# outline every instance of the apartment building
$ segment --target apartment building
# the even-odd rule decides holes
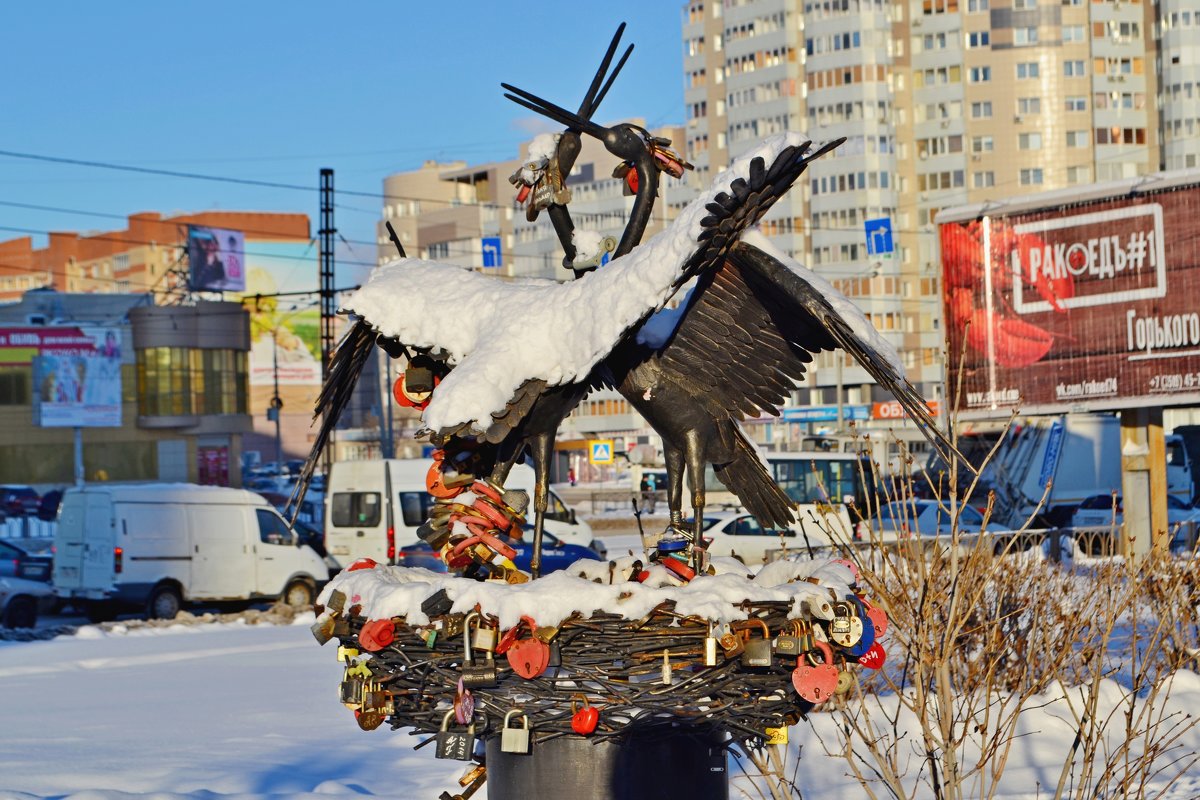
[[[934,219],[939,208],[1194,165],[1200,144],[1195,128],[1200,112],[1200,14],[1189,0],[832,0],[693,0],[682,7],[682,32],[688,154],[697,164],[697,179],[723,167],[758,139],[783,129],[803,131],[817,141],[846,136],[846,145],[809,168],[806,185],[773,208],[763,228],[781,247],[834,282],[865,309],[878,329],[900,348],[911,379],[931,401],[942,398],[940,261]],[[847,361],[823,357],[794,401],[828,407],[840,397],[843,420],[847,407],[868,404],[874,417],[882,397],[863,372]],[[794,440],[795,431],[776,428],[759,439],[778,443]]]

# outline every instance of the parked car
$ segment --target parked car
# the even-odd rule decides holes
[[[949,536],[952,532],[952,520],[948,506],[941,508],[936,500],[914,499],[907,501],[895,501],[881,507],[877,526],[873,526],[871,536],[880,535],[883,542],[920,536]],[[959,505],[958,527],[959,533],[978,533],[983,529],[984,517],[978,510],[968,505]]]
[[[53,489],[43,494],[41,498],[38,509],[36,513],[38,518],[45,521],[52,521],[56,519],[63,494],[62,490],[57,489]]]
[[[35,515],[39,508],[41,499],[37,492],[30,486],[11,485],[0,486],[0,505],[9,516],[24,516]]]
[[[792,529],[764,529],[753,516],[744,511],[716,512],[703,517],[702,537],[710,556],[733,557],[748,565],[765,563],[768,558],[768,551],[785,549],[806,549],[804,540]],[[823,538],[812,542],[812,546],[824,546],[828,543]],[[685,527],[691,526],[691,521],[686,521]]]
[[[14,577],[49,582],[51,575],[53,557],[47,552],[31,552],[32,548],[23,547],[8,541],[0,541],[0,577]]]
[[[1122,495],[1107,493],[1089,497],[1080,503],[1071,520],[1072,527],[1099,527],[1114,528],[1123,524],[1123,510]],[[1192,523],[1200,525],[1200,508],[1194,508],[1172,495],[1167,495],[1167,518],[1168,526],[1175,534],[1171,546],[1179,547],[1187,543],[1187,532],[1180,527],[1185,523]]]
[[[582,559],[603,560],[593,549],[581,545],[566,543],[547,531],[543,531],[541,575],[564,569]],[[397,553],[396,564],[400,566],[424,568],[434,572],[444,573],[448,571],[447,564],[424,542],[420,541],[415,544],[400,548]],[[530,572],[532,556],[532,526],[528,526],[521,541],[506,536],[501,539],[516,551],[516,555],[512,560],[515,566],[526,572]]]
[[[0,578],[0,626],[12,628],[34,628],[39,613],[48,610],[54,605],[55,599],[53,589],[46,583],[11,577]]]

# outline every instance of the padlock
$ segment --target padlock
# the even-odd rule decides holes
[[[437,629],[431,628],[421,632],[420,636],[428,649],[434,649],[438,638],[439,632]]]
[[[503,722],[501,733],[501,751],[507,753],[528,754],[530,749],[530,734],[528,717],[521,709],[514,709],[506,713]],[[519,715],[523,723],[523,728],[509,728],[509,720],[515,715]]]
[[[886,659],[886,652],[880,642],[876,641],[867,651],[867,652],[858,658],[858,663],[868,669],[877,670],[881,669]]]
[[[805,659],[800,659],[792,674],[792,683],[798,694],[804,699],[814,704],[819,704],[828,700],[835,690],[838,682],[838,670],[833,661],[832,650],[828,644],[817,641],[816,648],[822,655],[824,662],[820,664],[812,663],[805,663]]]
[[[839,695],[844,695],[851,690],[855,683],[853,673],[848,670],[842,670],[838,672],[837,682],[834,692]]]
[[[332,616],[323,612],[309,628],[318,644],[322,646],[333,638],[336,625],[336,619]]]
[[[386,718],[384,714],[374,711],[368,711],[362,708],[354,710],[355,721],[362,730],[367,731],[372,731],[377,729],[382,725]]]
[[[714,635],[713,623],[708,623],[708,630],[704,640],[704,665],[707,667],[717,666],[719,662],[717,656],[719,644],[717,639]]]
[[[758,619],[751,619],[748,624],[756,625],[762,629],[763,638],[750,638],[745,644],[745,649],[741,656],[741,666],[751,668],[769,667],[773,664],[770,631],[764,620]]]
[[[662,658],[661,677],[663,685],[673,685],[673,670],[669,655],[669,649],[664,649],[662,653]]]
[[[380,682],[372,679],[364,683],[361,703],[361,707],[364,712],[376,713],[386,715],[394,713],[394,704],[391,694],[385,690]]]
[[[345,607],[346,597],[344,593],[339,590],[335,590],[331,592],[325,607],[336,615],[341,614]]]
[[[426,598],[421,604],[421,610],[427,617],[432,618],[448,615],[453,605],[453,601],[449,597],[447,591],[443,588]]]
[[[865,654],[874,643],[876,639],[876,635],[873,622],[867,613],[867,609],[861,600],[854,594],[847,594],[847,601],[851,603],[855,609],[862,628],[862,634],[858,641],[844,649],[849,656],[857,658]]]
[[[789,734],[788,727],[783,726],[771,727],[765,728],[764,732],[767,736],[766,745],[784,745],[788,744],[789,738]]]
[[[436,735],[435,757],[441,759],[451,759],[463,761],[470,761],[474,750],[475,736],[475,723],[473,719],[465,731],[451,731],[449,727],[451,719],[455,712],[451,710],[445,713],[439,731]]]
[[[875,635],[877,640],[882,638],[885,634],[888,626],[888,618],[886,612],[881,608],[859,597],[865,607],[867,615],[871,620],[875,630]]]
[[[358,635],[360,646],[370,652],[377,652],[388,646],[394,641],[395,631],[395,626],[391,619],[376,619],[364,623]]]
[[[862,639],[863,633],[863,626],[862,621],[857,614],[855,605],[845,602],[835,602],[833,606],[835,617],[829,623],[829,638],[836,644],[844,648],[852,647]]]
[[[549,666],[551,647],[535,638],[519,640],[508,649],[505,654],[510,666],[515,673],[526,679],[532,679],[542,674]]]
[[[364,689],[364,682],[361,678],[353,677],[347,677],[342,680],[339,686],[339,701],[348,708],[353,709],[358,709],[361,705],[361,700]]]
[[[774,647],[775,654],[780,656],[795,657],[802,655],[805,651],[800,648],[799,623],[796,621],[792,621],[788,628],[783,631],[776,640]]]
[[[739,656],[744,650],[745,644],[741,637],[734,633],[728,624],[722,626],[721,633],[718,638],[718,642],[724,653],[727,659]]]
[[[337,660],[349,663],[360,655],[360,651],[355,648],[343,646],[339,646],[337,653]]]
[[[471,688],[496,686],[498,682],[497,670],[491,652],[486,653],[487,660],[484,664],[477,664],[473,660],[471,643],[472,635],[472,627],[471,622],[480,618],[479,612],[470,612],[465,620],[463,633],[464,655],[462,666],[462,679],[464,684]]]
[[[590,704],[585,695],[577,694],[572,697],[572,730],[576,733],[582,735],[589,735],[594,732],[598,724],[599,710]],[[583,704],[581,708],[577,703],[580,699]]]
[[[477,627],[472,637],[472,648],[475,650],[481,650],[491,653],[495,653],[498,640],[498,631],[496,628],[483,626],[481,618],[480,627]]]

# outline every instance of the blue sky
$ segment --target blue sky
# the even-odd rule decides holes
[[[683,121],[681,6],[676,0],[613,0],[589,5],[543,0],[516,2],[218,2],[194,3],[126,0],[106,3],[17,3],[5,10],[0,42],[0,150],[310,186],[311,193],[127,173],[0,156],[0,241],[31,231],[104,229],[121,225],[120,217],[137,211],[270,210],[308,212],[316,230],[318,169],[334,167],[336,189],[379,192],[384,174],[417,167],[426,159],[484,161],[513,157],[535,121],[533,115],[502,97],[501,80],[569,106],[576,106],[617,24],[628,22],[624,40],[636,49],[597,115],[601,121],[640,115],[654,125]],[[380,202],[367,197],[339,197],[336,224],[353,251],[341,247],[340,261],[373,260],[372,233]],[[13,203],[95,212],[90,214],[20,208]]]

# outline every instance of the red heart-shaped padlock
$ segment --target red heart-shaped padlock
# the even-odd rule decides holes
[[[798,694],[806,700],[814,704],[824,703],[834,693],[838,682],[838,670],[833,661],[832,651],[829,645],[818,640],[815,645],[824,658],[824,663],[813,665],[803,663],[803,655],[792,674],[792,683]]]
[[[359,632],[359,643],[363,649],[372,652],[377,652],[386,647],[394,641],[394,625],[391,620],[385,619],[367,621]]]
[[[540,675],[547,669],[550,658],[550,649],[548,645],[535,638],[531,638],[518,641],[512,644],[505,654],[514,672],[524,678],[531,679]]]
[[[348,572],[357,570],[374,568],[378,566],[378,563],[372,559],[367,557],[363,557],[352,563],[346,570]]]
[[[598,709],[590,705],[585,696],[580,694],[572,697],[572,729],[578,734],[586,736],[594,732],[597,726],[599,713]],[[583,707],[579,708],[577,702],[581,698],[583,702]]]
[[[881,638],[887,630],[888,624],[887,614],[882,609],[863,601],[866,608],[866,612],[874,627],[876,639]]]
[[[886,651],[877,640],[858,660],[859,664],[867,668],[874,670],[880,669],[883,665],[886,659]]]

